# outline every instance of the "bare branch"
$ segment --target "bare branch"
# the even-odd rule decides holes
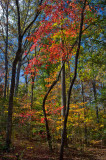
[[[17,11],[18,19],[18,43],[20,42],[21,36],[21,31],[20,18],[20,13],[19,4],[18,0],[16,0]],[[17,44],[19,45],[21,44]]]
[[[32,23],[31,21],[30,23],[25,29],[22,35],[22,38],[24,36],[27,31],[33,24],[36,20],[41,12],[42,11],[37,10],[37,12],[33,20],[32,19]],[[39,6],[41,6],[43,1],[44,0],[41,0],[39,4]]]

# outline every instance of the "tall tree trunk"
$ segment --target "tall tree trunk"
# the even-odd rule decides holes
[[[96,111],[97,123],[99,123],[99,118],[98,107],[96,102],[97,98],[96,87],[96,83],[94,79],[92,83],[93,86],[94,98],[95,99]]]
[[[26,94],[28,94],[28,77],[29,76],[25,75],[25,79],[26,89]]]
[[[6,140],[6,144],[7,150],[9,150],[11,142],[12,126],[12,120],[13,104],[13,99],[14,93],[15,83],[16,67],[17,64],[20,59],[20,58],[22,51],[22,42],[23,38],[26,33],[30,28],[36,20],[38,17],[40,13],[40,12],[38,9],[37,11],[34,18],[27,26],[24,30],[22,34],[21,26],[20,17],[20,13],[19,0],[15,0],[16,4],[17,12],[17,18],[18,34],[18,50],[17,50],[15,58],[13,62],[12,69],[11,85],[10,92],[9,103],[8,112],[7,127]],[[39,6],[41,6],[43,1],[44,0],[42,0],[39,2]]]
[[[49,88],[49,89],[44,97],[43,102],[43,103],[42,107],[45,120],[46,131],[48,144],[49,146],[49,150],[52,151],[52,141],[50,133],[50,131],[47,118],[45,107],[46,100],[50,92],[57,83],[59,80],[61,73],[61,72],[63,68],[64,62],[63,63],[63,64],[59,72],[57,79],[54,81],[53,82]]]
[[[65,62],[63,61],[61,61],[61,68],[63,64],[63,68],[61,72],[61,85],[62,89],[61,96],[61,105],[63,108],[63,106],[65,107],[61,110],[61,114],[64,118],[65,114],[66,108],[66,91],[65,78]],[[67,132],[66,130],[65,137],[65,146],[69,145],[67,143]]]
[[[11,82],[10,95],[9,100],[8,115],[7,124],[6,139],[6,146],[7,150],[9,150],[11,143],[12,128],[12,120],[13,106],[13,97],[14,93],[15,81],[16,67],[18,60],[18,58],[17,55],[13,62],[12,69],[12,75]],[[17,53],[19,52],[18,50]]]
[[[7,125],[6,140],[6,147],[8,151],[10,148],[11,143],[12,127],[12,121],[13,105],[13,98],[14,94],[15,82],[16,68],[18,61],[19,61],[22,50],[22,39],[23,37],[21,35],[21,30],[20,19],[20,15],[19,2],[20,1],[16,0],[17,13],[18,17],[17,15],[18,19],[18,50],[17,50],[15,58],[12,65],[12,72],[11,83],[10,94],[9,101],[8,112]]]
[[[64,65],[62,60],[61,65],[62,66],[63,64],[63,68],[61,72],[61,81],[62,91],[61,98],[62,96],[61,101],[62,108],[64,105],[64,108],[62,109],[62,113],[61,113],[63,117],[65,116],[66,104],[66,91],[65,78],[65,62]]]
[[[70,85],[68,94],[68,98],[66,111],[65,115],[64,124],[62,136],[61,140],[60,153],[59,160],[63,160],[64,145],[65,140],[65,136],[67,123],[68,116],[69,112],[70,98],[73,86],[76,79],[77,73],[78,58],[79,56],[80,47],[81,41],[82,31],[84,16],[84,12],[86,4],[86,0],[84,1],[84,5],[81,13],[81,21],[80,26],[79,37],[77,51],[76,52],[75,63],[74,76]]]
[[[31,90],[31,111],[33,107],[33,94],[34,86],[35,75],[33,75],[34,77],[32,77],[32,81]]]
[[[6,82],[8,82],[7,85],[7,96],[9,96],[9,91],[10,85],[9,84],[9,80]],[[8,78],[9,76],[9,70],[8,72]]]
[[[7,0],[6,5],[6,42],[5,55],[5,80],[4,93],[4,98],[6,98],[7,94],[7,90],[8,76],[8,10],[9,0]]]
[[[18,63],[17,74],[16,79],[15,92],[15,96],[17,96],[19,84],[20,73],[22,61],[22,59],[20,59],[20,61]]]
[[[86,118],[86,112],[85,103],[84,105],[85,101],[84,94],[84,89],[83,82],[81,82],[82,86],[82,99],[84,111],[84,121]],[[85,121],[84,123],[84,139],[86,145],[87,143],[87,126]]]
[[[34,85],[35,77],[35,73],[36,72],[32,73],[32,77],[33,75],[32,80],[31,93],[31,110],[33,106],[33,95]],[[35,58],[36,56],[36,46],[35,48]]]
[[[34,93],[33,95],[34,87],[35,73],[34,76],[32,72],[33,77],[32,78],[31,91],[31,107],[30,105],[31,109],[32,112],[33,106],[33,101]],[[30,121],[28,125],[29,126],[28,129],[28,133],[27,131],[28,135],[27,138],[28,136],[31,141],[32,136],[32,122],[31,124],[32,120],[32,116],[30,116]]]

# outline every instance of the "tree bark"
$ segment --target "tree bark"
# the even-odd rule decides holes
[[[4,98],[6,98],[7,94],[7,90],[8,76],[8,10],[9,0],[7,0],[6,5],[6,42],[5,55],[5,80],[4,93]]]
[[[97,99],[96,87],[96,83],[94,79],[92,83],[93,86],[94,98],[95,99],[96,111],[97,123],[99,123],[99,114],[98,111],[99,113],[98,108],[96,101]]]
[[[35,76],[35,72],[31,74],[33,75],[32,79],[31,92],[31,110],[33,106],[33,94],[34,86]],[[35,58],[36,56],[36,46],[35,48]]]
[[[26,94],[28,94],[28,77],[29,76],[25,75],[25,79],[26,89]]]
[[[7,124],[6,139],[6,149],[9,150],[10,148],[11,142],[12,128],[12,120],[13,106],[13,97],[14,93],[15,81],[16,67],[18,60],[18,58],[17,55],[13,62],[12,69],[12,73],[11,84],[10,93],[9,102],[8,113]],[[18,50],[17,53],[18,55],[20,52],[20,50]]]
[[[81,82],[82,86],[82,99],[84,111],[84,121],[86,118],[86,112],[85,103],[84,105],[85,101],[84,94],[84,89],[83,82]],[[86,146],[87,144],[87,140],[88,142],[87,137],[87,126],[85,121],[84,124],[84,139]]]
[[[61,105],[63,108],[63,106],[65,107],[61,110],[61,114],[64,118],[65,117],[66,105],[66,91],[65,78],[65,62],[63,61],[61,61],[61,67],[63,64],[63,68],[61,72],[61,85],[62,89],[61,96]],[[65,137],[65,146],[67,147],[68,146],[67,139],[67,132],[66,130]]]
[[[34,86],[35,75],[33,75],[34,77],[32,77],[32,81],[31,90],[31,111],[33,107],[33,94]]]
[[[66,111],[65,115],[64,124],[62,136],[61,140],[60,153],[59,160],[63,160],[64,145],[65,139],[65,135],[67,123],[68,116],[69,112],[70,98],[73,86],[76,79],[77,74],[77,70],[78,60],[80,48],[81,40],[82,32],[83,22],[84,16],[84,12],[86,4],[86,0],[84,1],[84,5],[81,13],[81,21],[80,26],[79,37],[77,51],[76,52],[75,63],[74,76],[70,85],[68,94],[68,98]]]
[[[15,92],[15,96],[17,96],[19,83],[20,73],[22,61],[21,58],[19,62],[18,62],[17,75],[16,79]]]
[[[12,127],[12,121],[13,105],[13,99],[14,93],[15,83],[16,67],[17,64],[20,58],[20,57],[22,50],[22,38],[21,33],[20,18],[20,13],[19,4],[18,0],[16,0],[17,13],[18,17],[17,15],[18,19],[18,50],[17,50],[15,58],[12,65],[12,70],[11,85],[10,92],[9,103],[8,112],[7,125],[6,140],[6,149],[9,150],[10,148],[11,143]]]
[[[61,102],[62,108],[64,105],[64,108],[62,110],[62,116],[64,117],[65,116],[66,104],[66,91],[65,78],[65,62],[64,65],[62,60],[61,65],[62,66],[63,64],[63,68],[61,72],[61,80],[62,92],[61,97],[62,95]]]

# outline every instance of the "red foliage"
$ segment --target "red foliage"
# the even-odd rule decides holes
[[[40,49],[38,55],[31,60],[26,69],[25,75],[32,72],[31,68],[34,66],[37,66],[34,69],[37,74],[39,74],[38,70],[39,70],[41,66],[45,64],[45,69],[47,69],[48,65],[47,63],[57,63],[62,57],[65,61],[66,57],[68,58],[72,54],[70,51],[71,46],[70,39],[72,40],[73,38],[75,39],[78,35],[80,23],[80,16],[82,8],[81,3],[76,3],[76,1],[71,1],[73,2],[67,1],[67,3],[63,0],[59,1],[61,0],[52,1],[54,0],[46,0],[39,9],[44,12],[44,16],[40,24],[39,28],[36,29],[34,34],[26,38],[30,41],[33,41],[34,43],[31,49],[32,51],[37,45]],[[86,15],[85,17],[84,26],[85,26],[91,22],[93,21],[92,17],[86,18]],[[88,4],[86,7],[87,12],[88,11],[91,10],[90,9]],[[83,2],[85,0],[79,0]],[[87,14],[85,11],[85,15]],[[56,35],[56,39],[54,38]],[[61,42],[64,41],[64,43]],[[93,7],[92,10],[94,9]]]

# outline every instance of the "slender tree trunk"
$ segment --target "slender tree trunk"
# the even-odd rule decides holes
[[[6,5],[6,43],[5,56],[5,80],[4,93],[4,98],[6,98],[7,94],[7,90],[8,76],[8,10],[9,0],[7,0]]]
[[[14,93],[15,81],[16,67],[18,60],[18,58],[16,57],[13,62],[12,69],[12,74],[11,83],[10,94],[9,101],[8,114],[7,125],[6,140],[6,146],[7,150],[9,150],[11,143],[12,128],[12,120],[13,106],[13,97]],[[18,54],[18,51],[17,52]]]
[[[83,81],[82,83],[82,98],[84,111],[84,119],[86,119],[86,112],[85,103],[84,105],[85,101],[84,96],[84,92]],[[87,129],[86,122],[84,122],[84,139],[86,146],[87,144]]]
[[[63,160],[64,145],[65,140],[65,136],[67,123],[68,116],[69,112],[70,98],[73,86],[76,79],[77,73],[78,58],[79,56],[80,47],[81,41],[82,31],[84,16],[84,12],[86,4],[86,0],[84,1],[84,5],[81,13],[81,21],[80,26],[79,37],[77,51],[76,52],[75,63],[74,76],[70,85],[68,94],[68,98],[66,111],[65,115],[64,124],[62,136],[61,140],[60,153],[59,160]]]
[[[49,147],[49,149],[52,153],[52,142],[50,132],[47,118],[46,111],[44,106],[45,106],[44,102],[45,103],[43,100],[43,111],[45,119],[46,130],[48,143]]]
[[[94,98],[95,99],[96,111],[97,123],[99,123],[99,118],[98,107],[96,102],[97,98],[96,89],[96,83],[94,79],[92,83],[93,86]]]
[[[34,76],[33,74],[34,77],[32,77],[31,92],[31,104],[30,108],[31,106],[31,112],[33,108],[33,99],[34,93],[33,95],[34,87],[35,74]],[[27,138],[28,136],[31,141],[32,136],[32,122],[31,124],[32,120],[32,116],[30,116],[30,121],[28,125],[28,127],[29,125],[27,135],[28,135]]]
[[[43,103],[42,107],[45,120],[46,131],[48,144],[49,146],[49,150],[52,151],[52,141],[50,133],[50,131],[47,118],[45,107],[46,100],[50,92],[57,83],[59,80],[61,73],[61,72],[63,68],[64,62],[63,63],[63,64],[59,72],[57,79],[54,81],[53,82],[50,87],[45,96],[44,95]]]
[[[6,140],[6,144],[7,150],[9,150],[11,142],[12,126],[12,121],[13,105],[13,99],[14,93],[15,83],[16,67],[17,64],[20,59],[20,58],[22,51],[22,42],[23,38],[26,33],[36,20],[38,17],[40,13],[39,9],[36,13],[34,18],[24,30],[22,34],[21,26],[20,17],[20,13],[19,0],[15,0],[16,4],[17,12],[17,18],[18,34],[18,50],[17,50],[15,58],[13,62],[12,69],[11,85],[10,92],[9,103],[8,112],[7,127]],[[39,6],[41,6],[41,5],[43,1],[44,0],[42,0],[39,2]]]
[[[65,115],[66,107],[66,91],[65,78],[65,62],[64,64],[62,60],[61,62],[61,67],[63,64],[63,68],[61,72],[61,85],[62,89],[61,96],[61,105],[63,108],[63,106],[65,107],[61,110],[61,114],[64,118]],[[65,137],[65,145],[67,148],[68,143],[67,145],[67,132],[66,130]]]
[[[33,94],[34,86],[35,74],[33,78],[32,76],[32,80],[31,91],[31,111],[33,107]]]
[[[22,60],[21,58],[19,62],[18,62],[17,75],[16,79],[15,92],[15,96],[17,96],[19,84],[20,73],[22,61]]]
[[[33,106],[33,94],[34,86],[35,76],[35,72],[31,74],[33,75],[32,80],[31,93],[31,110]],[[35,48],[35,58],[36,56],[36,46]]]
[[[7,88],[7,96],[9,96],[9,86],[10,88],[9,84],[9,80],[8,79]],[[9,70],[8,72],[8,78],[9,76]]]
[[[61,80],[62,92],[61,97],[62,95],[61,102],[62,108],[64,105],[64,108],[62,109],[62,113],[61,113],[63,117],[65,116],[66,104],[66,91],[65,78],[65,62],[64,65],[62,60],[61,65],[62,66],[63,64],[63,68],[61,72]]]
[[[23,37],[21,35],[21,30],[20,19],[20,15],[19,2],[20,1],[16,0],[17,13],[18,17],[17,15],[18,19],[18,50],[17,50],[15,58],[12,65],[12,72],[11,83],[10,94],[9,101],[8,112],[7,125],[6,140],[6,147],[8,151],[10,148],[11,143],[12,129],[12,121],[13,105],[13,100],[14,92],[15,84],[16,68],[17,64],[20,59],[20,57],[22,50],[22,39]]]
[[[25,79],[26,89],[26,94],[28,94],[28,77],[29,76],[25,75]]]

